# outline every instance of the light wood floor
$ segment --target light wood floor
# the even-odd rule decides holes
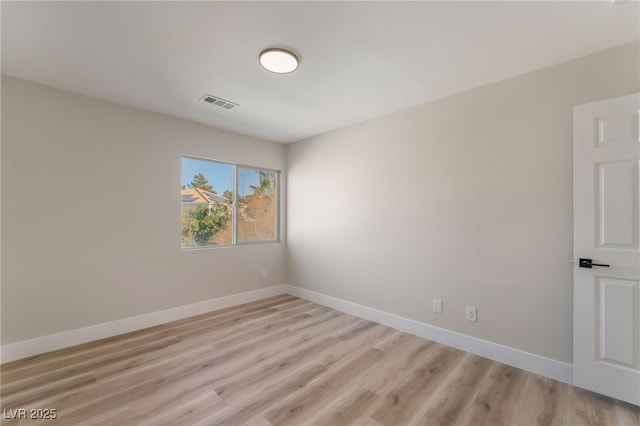
[[[432,425],[640,425],[640,408],[606,398],[539,376],[395,330],[290,296],[282,295],[143,330],[1,365],[3,418],[18,408],[56,409],[57,420],[2,420],[2,424],[166,425],[355,425],[364,426],[417,424]]]

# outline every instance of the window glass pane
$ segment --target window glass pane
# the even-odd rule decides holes
[[[182,205],[182,248],[232,244],[233,238],[232,214],[233,184],[233,165],[188,157],[182,157],[182,185],[181,189]]]
[[[276,223],[277,219],[276,209],[277,203],[277,179],[276,172],[242,167],[238,167],[238,177],[237,188],[238,192],[237,207],[237,242],[264,241],[273,241],[277,239],[276,233],[277,229]]]

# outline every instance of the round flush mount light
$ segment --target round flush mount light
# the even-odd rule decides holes
[[[260,65],[267,70],[274,73],[283,74],[294,72],[298,67],[299,61],[297,56],[292,52],[288,50],[280,48],[270,48],[260,52],[259,59]]]

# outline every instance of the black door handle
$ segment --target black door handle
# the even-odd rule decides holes
[[[593,266],[610,267],[610,265],[606,264],[601,264],[593,263],[592,259],[580,258],[579,261],[579,267],[584,268],[592,268]]]

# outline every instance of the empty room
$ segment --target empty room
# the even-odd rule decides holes
[[[387,426],[410,425],[640,425],[640,1],[597,1],[78,1],[1,1],[0,395],[1,425],[328,425]]]

